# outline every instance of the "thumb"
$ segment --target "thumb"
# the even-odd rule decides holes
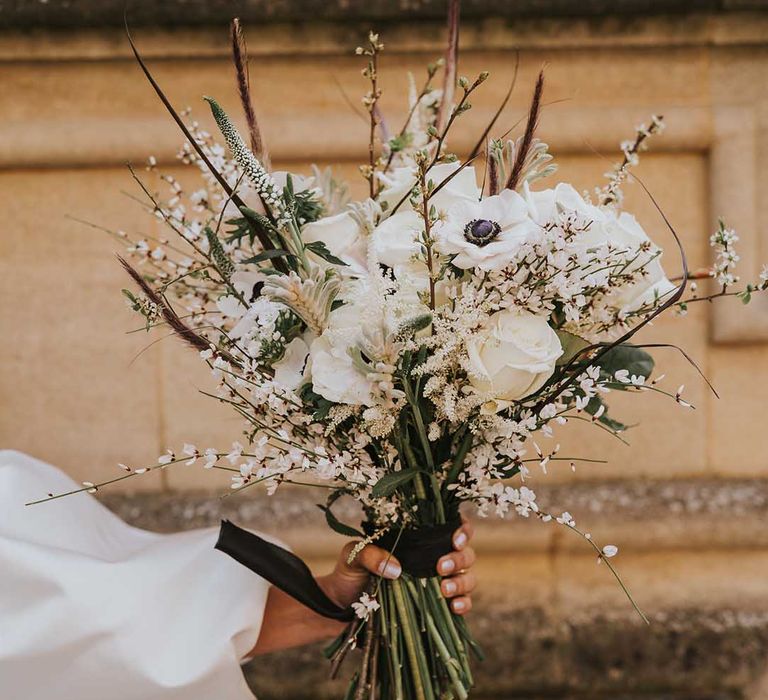
[[[364,572],[373,574],[388,579],[396,579],[402,574],[402,568],[398,560],[389,552],[381,548],[374,545],[366,545],[357,555],[351,564],[347,564],[347,560],[349,555],[353,550],[356,543],[352,543],[348,551],[345,550],[346,555],[343,560],[343,564],[345,565],[352,571],[360,573]]]

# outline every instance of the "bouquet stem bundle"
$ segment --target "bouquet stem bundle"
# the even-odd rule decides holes
[[[362,622],[345,631],[327,651],[331,659],[338,664],[353,644],[363,646],[362,669],[353,676],[346,695],[350,700],[465,700],[473,683],[469,659],[471,650],[480,657],[480,649],[471,636],[462,618],[451,612],[441,591],[439,577],[419,578],[404,572],[398,580],[382,580],[377,584],[376,597],[381,607]]]

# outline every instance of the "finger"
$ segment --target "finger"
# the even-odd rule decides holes
[[[461,517],[463,525],[462,526],[469,539],[474,538],[475,530],[474,524],[467,516],[463,515]]]
[[[402,571],[399,561],[389,552],[381,548],[374,545],[366,545],[358,555],[356,559],[358,565],[369,572],[387,579],[395,579],[399,577]]]
[[[455,531],[453,537],[453,545],[455,550],[462,550],[468,543],[474,533],[474,528],[462,515],[463,525]]]
[[[472,608],[472,598],[465,596],[455,598],[451,601],[450,606],[454,613],[459,615],[463,615],[469,612]]]
[[[441,583],[441,590],[445,598],[452,598],[457,596],[470,595],[474,590],[477,583],[475,575],[471,571],[466,573],[443,579]]]
[[[440,575],[450,575],[462,570],[467,569],[473,565],[475,561],[475,553],[473,547],[468,547],[460,551],[455,551],[440,558],[437,565],[437,570]]]

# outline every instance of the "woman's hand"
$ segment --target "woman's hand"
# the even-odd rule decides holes
[[[400,576],[401,566],[395,557],[385,550],[373,545],[368,545],[359,552],[352,564],[346,563],[357,542],[350,542],[344,547],[334,570],[331,574],[317,578],[318,583],[332,600],[342,607],[346,607],[357,600],[366,588],[371,574],[394,580]],[[444,556],[438,561],[436,573],[444,577],[441,584],[441,589],[445,597],[451,600],[451,608],[455,614],[463,615],[471,610],[472,604],[471,594],[476,585],[475,575],[469,570],[475,562],[475,552],[469,544],[474,532],[471,523],[463,518],[463,524],[453,535],[454,552]]]
[[[247,656],[257,655],[310,643],[338,635],[347,625],[318,615],[275,587],[271,587],[269,593],[258,642]],[[368,585],[371,574],[390,579],[399,578],[402,569],[396,558],[388,552],[374,545],[364,546],[351,565],[346,563],[357,542],[350,542],[343,548],[333,573],[315,579],[328,597],[341,607],[346,607],[357,601]],[[442,594],[450,600],[451,609],[460,616],[470,611],[472,605],[471,595],[476,585],[475,575],[469,570],[475,562],[475,552],[468,544],[473,535],[473,527],[466,519],[453,536],[454,551],[438,560],[436,573],[444,577],[441,583]]]

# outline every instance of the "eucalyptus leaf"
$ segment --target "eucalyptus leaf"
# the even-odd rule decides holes
[[[642,349],[630,344],[621,344],[610,350],[597,361],[603,374],[613,377],[616,371],[624,369],[628,371],[630,375],[641,376],[648,378],[652,374],[655,363],[652,356]]]

